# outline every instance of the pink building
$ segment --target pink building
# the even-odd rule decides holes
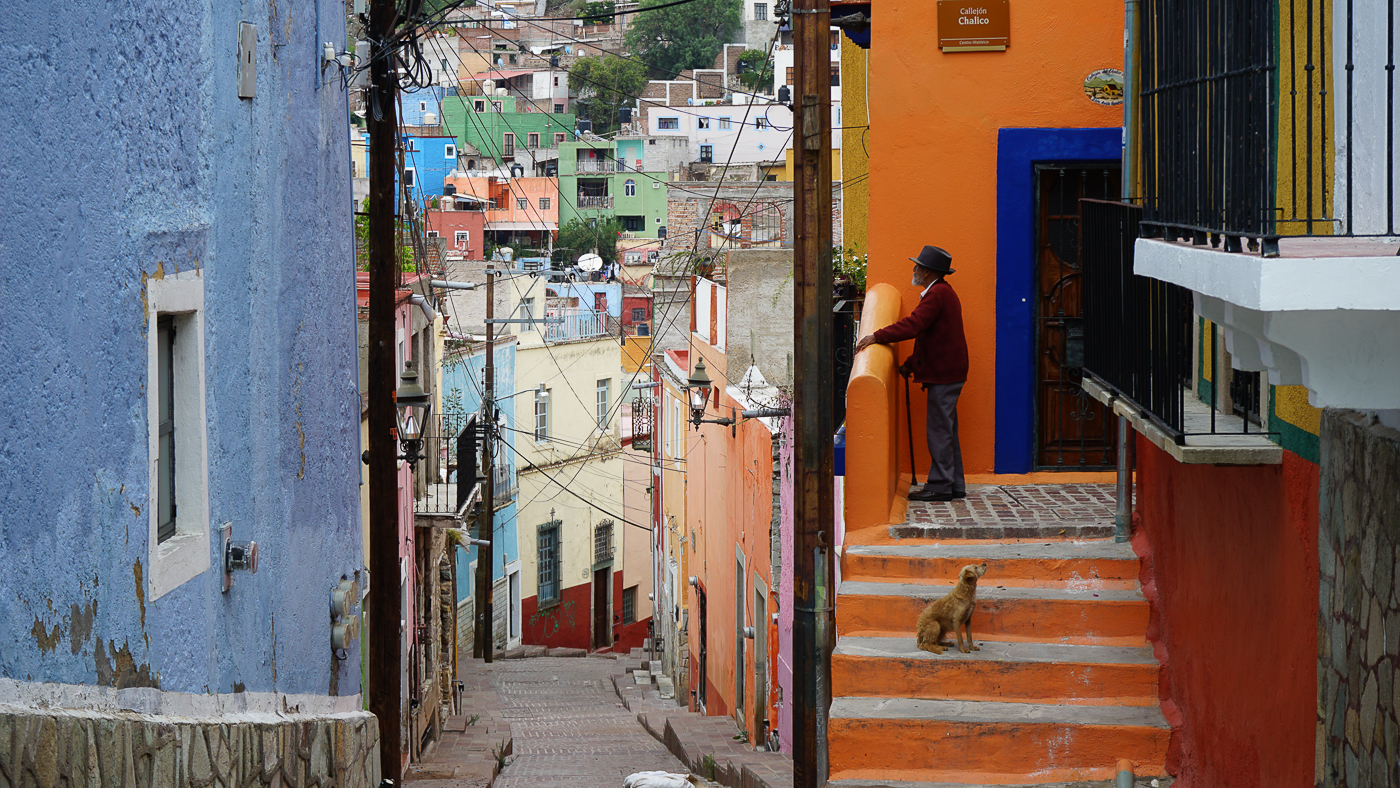
[[[445,179],[445,185],[455,188],[456,204],[472,204],[472,197],[485,209],[484,233],[488,239],[497,244],[518,242],[538,248],[551,247],[558,229],[559,213],[558,199],[559,183],[558,178],[493,176],[473,177],[461,175]]]

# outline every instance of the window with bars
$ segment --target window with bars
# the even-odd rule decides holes
[[[606,430],[609,421],[610,401],[609,403],[611,379],[599,379],[596,385],[596,412],[598,430]]]
[[[637,590],[637,586],[631,586],[623,590],[622,605],[622,623],[625,625],[635,623],[636,619],[635,609],[636,605]]]
[[[549,210],[551,206],[551,198],[541,197],[543,198],[539,198],[539,208],[542,210]]]
[[[599,522],[594,528],[594,564],[606,562],[611,559],[613,554],[613,530],[614,522],[610,519],[606,519]]]
[[[562,572],[561,559],[560,531],[561,521],[555,520],[539,528],[537,542],[538,597],[540,605],[551,604],[559,601],[561,594],[560,588]]]
[[[566,134],[562,132],[556,132],[554,135],[554,142],[555,146],[559,145],[559,144],[564,142],[566,138]],[[562,108],[556,111],[562,112]],[[563,105],[555,105],[561,107]]]
[[[700,145],[700,162],[705,163],[713,163],[713,145],[704,144],[706,145]]]
[[[658,128],[664,130],[677,130],[679,126],[679,122],[678,118],[673,117],[671,118],[658,118]]]
[[[517,208],[520,210],[524,210],[528,209],[528,198],[517,198]]]
[[[175,535],[176,529],[175,458],[174,366],[173,361],[176,331],[172,316],[159,317],[157,347],[158,367],[157,382],[158,386],[157,411],[158,433],[158,481],[157,485],[158,541],[163,542]]]
[[[766,21],[768,18],[768,3],[755,3],[753,6],[753,18],[757,21]]]

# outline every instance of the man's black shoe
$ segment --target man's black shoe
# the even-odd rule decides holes
[[[964,499],[967,495],[965,491],[954,491],[951,496],[955,499]]]
[[[909,501],[943,502],[952,501],[957,496],[953,493],[935,493],[924,490],[920,490],[909,494]]]

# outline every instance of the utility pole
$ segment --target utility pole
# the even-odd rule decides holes
[[[483,542],[478,549],[478,603],[477,649],[487,665],[493,662],[492,626],[493,622],[493,584],[492,580],[494,551],[494,480],[493,451],[495,439],[496,405],[494,398],[494,323],[494,265],[488,261],[486,271],[486,350],[483,395],[482,486],[482,513],[480,518],[479,537]]]
[[[397,444],[394,394],[397,377],[394,322],[398,238],[395,225],[395,151],[397,135],[397,78],[391,66],[394,57],[388,46],[396,18],[395,0],[373,0],[369,11],[370,81],[367,122],[370,135],[369,168],[369,317],[367,369],[370,533],[369,544],[370,589],[368,607],[369,705],[380,726],[380,761],[383,778],[401,782],[404,714],[402,702],[400,543],[398,513]]]
[[[795,55],[794,128],[798,130],[795,148],[796,178],[794,200],[796,228],[795,261],[795,329],[796,363],[794,393],[795,440],[794,619],[794,674],[797,678],[794,701],[794,788],[818,788],[828,782],[827,720],[830,704],[830,655],[834,641],[833,602],[834,479],[833,360],[831,234],[830,21],[829,0],[794,0],[791,13]]]

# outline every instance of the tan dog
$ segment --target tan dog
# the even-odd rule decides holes
[[[950,631],[954,633],[957,648],[964,654],[981,649],[973,643],[970,622],[975,606],[975,597],[978,580],[986,571],[986,564],[966,565],[960,570],[958,580],[952,591],[944,597],[930,602],[917,619],[917,644],[919,648],[937,654],[942,654],[947,646],[940,642],[943,635]],[[966,633],[966,645],[963,640],[964,629]]]

